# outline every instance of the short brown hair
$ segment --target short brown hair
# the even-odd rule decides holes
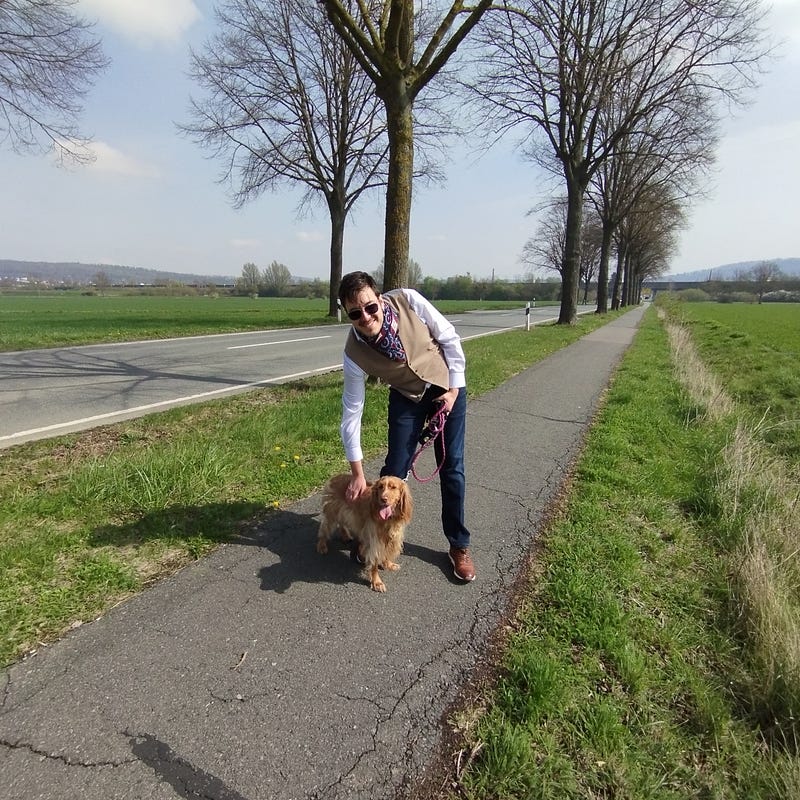
[[[338,291],[338,297],[343,308],[346,300],[355,297],[358,293],[367,288],[372,289],[377,294],[379,293],[375,281],[370,274],[362,271],[357,271],[346,274],[341,280]]]

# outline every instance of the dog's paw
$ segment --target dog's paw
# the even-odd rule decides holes
[[[384,593],[386,592],[386,585],[379,578],[379,580],[371,582],[370,587],[373,591]]]
[[[390,571],[396,571],[400,570],[400,565],[396,563],[392,562],[386,562],[382,566],[386,569]]]

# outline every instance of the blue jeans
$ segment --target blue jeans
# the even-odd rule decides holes
[[[465,487],[464,450],[466,419],[466,388],[461,388],[444,428],[444,445],[445,455],[443,464],[441,438],[436,438],[434,448],[437,464],[442,463],[439,475],[442,504],[441,516],[443,531],[451,546],[459,548],[469,547],[470,533],[464,523]],[[429,390],[419,403],[415,403],[394,389],[390,389],[388,411],[388,451],[381,475],[391,475],[407,479],[413,457],[418,445],[418,439],[426,420],[435,405],[436,393]]]

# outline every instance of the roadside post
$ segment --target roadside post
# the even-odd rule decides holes
[[[531,305],[530,301],[527,302],[525,311],[526,317],[526,331],[530,331],[530,313]]]
[[[342,323],[342,311],[341,300],[337,298],[337,319],[338,323]]]

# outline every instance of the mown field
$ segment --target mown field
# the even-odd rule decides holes
[[[262,329],[268,327],[282,327],[323,324],[332,319],[327,317],[327,301],[316,300],[219,296],[168,296],[124,294],[89,296],[67,291],[40,295],[0,294],[0,350],[13,350],[104,342],[110,342]]]
[[[782,453],[796,461],[800,459],[800,305],[775,303],[749,306],[737,304],[686,303],[681,308],[681,314],[696,341],[702,358],[720,377],[729,393],[756,417],[764,419],[764,437]]]
[[[32,295],[13,293],[0,294],[0,351],[5,351],[106,342],[113,342],[324,324],[336,322],[335,318],[329,317],[327,299],[259,298],[228,296],[167,296],[132,294],[84,295],[74,292],[52,292]],[[441,301],[436,304],[444,313],[454,313],[471,308],[495,308],[520,307],[520,303],[510,302]]]

